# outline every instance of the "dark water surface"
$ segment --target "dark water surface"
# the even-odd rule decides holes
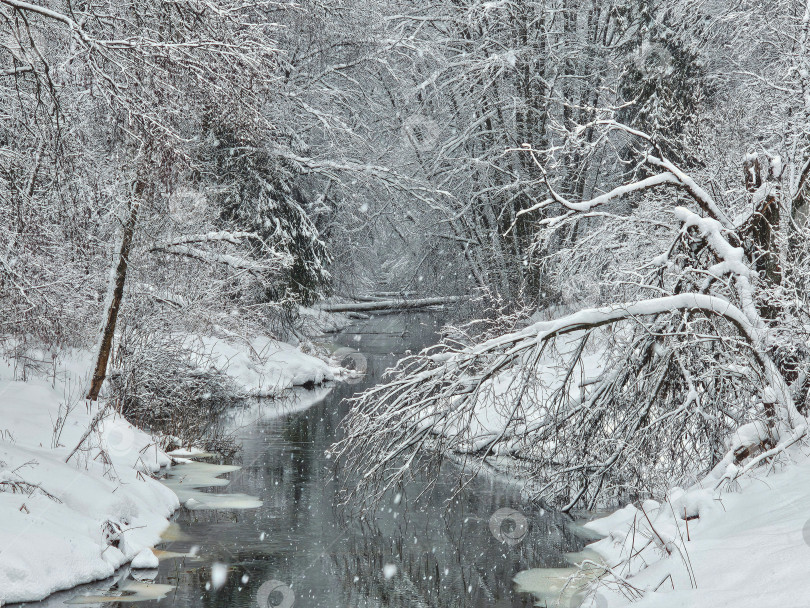
[[[435,488],[418,503],[413,502],[425,486],[415,481],[363,521],[345,517],[336,506],[340,484],[333,479],[333,464],[326,452],[338,434],[338,426],[348,407],[342,400],[378,382],[383,371],[410,349],[417,350],[435,341],[438,320],[430,314],[384,315],[352,327],[334,338],[338,344],[358,349],[368,363],[367,375],[361,382],[304,392],[286,401],[254,403],[232,413],[229,423],[243,449],[236,463],[244,468],[230,475],[231,485],[216,490],[258,496],[264,503],[258,509],[215,511],[179,511],[175,520],[185,539],[165,542],[158,548],[184,554],[197,547],[199,559],[179,558],[162,561],[153,581],[174,586],[165,599],[140,603],[147,606],[214,607],[282,606],[286,608],[524,607],[534,605],[530,596],[513,592],[512,576],[526,568],[566,566],[562,553],[581,550],[583,543],[568,530],[566,517],[544,511],[523,501],[519,487],[481,476],[466,486],[448,507],[447,502],[457,489],[455,471],[448,465]],[[524,514],[528,528],[513,530],[508,524],[501,530],[519,542],[502,542],[491,530],[492,515],[507,507]],[[44,605],[57,606],[83,593],[98,593],[111,587],[113,580],[49,597]],[[225,585],[215,590],[210,584],[214,562],[228,567]],[[267,581],[283,585],[270,594]],[[125,605],[110,601],[103,606]]]

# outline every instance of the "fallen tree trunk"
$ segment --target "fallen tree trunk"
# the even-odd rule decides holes
[[[321,304],[317,307],[324,312],[369,312],[387,310],[401,310],[422,308],[446,304],[450,304],[458,302],[461,298],[460,296],[445,296],[443,297],[437,297],[408,300],[404,299],[392,300],[383,300],[370,302],[348,303]]]
[[[415,291],[382,291],[378,292],[375,292],[372,294],[374,297],[383,299],[383,298],[406,297],[414,296],[418,293]]]

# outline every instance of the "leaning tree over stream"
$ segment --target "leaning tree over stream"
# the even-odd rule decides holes
[[[749,154],[744,157],[744,199],[735,218],[644,133],[617,122],[607,113],[576,130],[597,129],[604,146],[632,140],[638,177],[589,200],[569,200],[546,181],[546,196],[535,208],[554,212],[539,223],[535,244],[539,246],[578,225],[582,235],[545,260],[555,273],[603,282],[603,302],[481,342],[452,340],[400,362],[389,381],[360,395],[344,425],[347,435],[337,448],[346,465],[366,471],[354,491],[373,500],[419,468],[448,457],[499,469],[510,468],[529,479],[533,496],[568,511],[576,505],[594,506],[599,498],[633,498],[675,482],[698,479],[715,466],[714,483],[729,481],[802,438],[806,429],[808,292],[800,288],[808,271],[807,227],[801,212],[805,205],[805,179],[785,180],[785,162],[775,154]],[[524,150],[545,177],[550,155],[527,146]]]

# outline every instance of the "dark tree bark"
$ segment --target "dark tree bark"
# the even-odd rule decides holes
[[[124,227],[118,262],[115,272],[112,297],[107,312],[95,368],[87,398],[93,401],[97,400],[105,378],[115,332],[117,319],[123,296],[129,257],[136,227],[140,202],[145,186],[144,181],[140,180],[134,186],[134,195]]]
[[[759,158],[749,158],[744,163],[745,185],[747,190],[754,198],[754,208],[750,223],[747,227],[748,254],[761,278],[768,285],[774,287],[782,283],[782,270],[779,260],[779,248],[776,240],[780,224],[780,188],[781,172],[777,176],[775,164],[768,158],[764,168]],[[778,306],[768,303],[763,303],[758,306],[760,314],[766,320],[776,319],[780,311]],[[770,188],[763,193],[758,194],[764,184],[770,184]]]

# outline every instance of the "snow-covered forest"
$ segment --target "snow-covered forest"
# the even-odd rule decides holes
[[[110,603],[123,596],[174,605],[369,606],[720,606],[806,606],[801,584],[810,554],[810,305],[810,0],[30,0],[0,0],[0,602]],[[261,526],[287,512],[296,519],[326,503],[360,531],[338,552],[323,531],[306,535],[312,555],[333,554],[322,585],[305,581],[296,553],[252,559],[268,535]],[[395,519],[401,508],[434,523],[443,515],[482,522],[488,545],[473,558],[453,534],[412,536],[386,528],[386,510]],[[219,530],[227,555],[206,545],[200,524],[207,512],[253,526],[257,540]],[[169,560],[183,560],[194,582],[168,576]],[[475,565],[494,546],[502,572]],[[549,512],[564,531],[550,552]],[[302,498],[305,482],[317,480],[320,499]],[[99,586],[62,597],[51,594],[96,581]],[[503,508],[509,508],[510,533],[499,533]]]

